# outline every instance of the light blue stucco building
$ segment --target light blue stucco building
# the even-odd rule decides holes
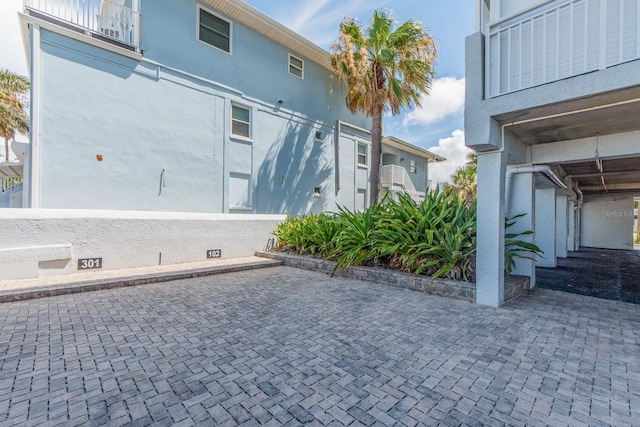
[[[30,148],[25,157],[24,207],[47,208],[242,213],[304,213],[336,210],[336,203],[355,210],[367,206],[370,159],[370,119],[350,113],[344,105],[344,87],[330,76],[329,53],[239,0],[25,0],[25,12],[20,16],[32,83]],[[420,199],[428,185],[428,163],[441,158],[397,139],[386,139],[383,160],[383,186],[390,191],[409,191]]]

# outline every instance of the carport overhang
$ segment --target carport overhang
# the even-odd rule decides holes
[[[640,194],[640,86],[629,88],[572,100],[499,115],[493,117],[510,135],[528,148],[528,159],[531,164],[551,164],[561,169],[564,179],[575,183],[584,195],[596,195],[621,193]]]
[[[510,94],[501,99],[486,100],[482,106],[497,112],[490,116],[490,126],[477,127],[480,122],[476,114],[466,127],[470,130],[470,147],[478,152],[478,203],[477,302],[493,306],[501,305],[504,299],[503,275],[504,261],[504,217],[509,214],[505,209],[505,184],[508,166],[520,165],[531,166],[547,166],[566,183],[566,189],[551,190],[547,184],[546,200],[553,200],[552,192],[561,197],[567,216],[573,199],[580,201],[585,197],[601,197],[621,194],[638,196],[640,192],[640,93],[640,84],[623,89],[618,89],[556,102],[543,103],[540,88],[531,89],[518,95]],[[528,209],[517,213],[537,211],[535,191],[550,181],[540,174],[530,174],[526,186],[526,195],[512,190]],[[517,232],[535,229],[534,215],[527,215],[519,226]],[[497,110],[508,111],[510,105],[525,105],[529,93],[535,93],[529,106],[503,113]],[[535,263],[524,260],[529,263],[525,269],[535,285]],[[548,215],[557,214],[549,209]]]

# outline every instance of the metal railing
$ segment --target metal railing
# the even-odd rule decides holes
[[[138,49],[140,38],[140,28],[141,16],[137,9],[138,0],[132,0],[133,8],[125,7],[125,0],[24,0],[25,10],[36,12],[72,25],[90,34],[94,34]]]
[[[381,167],[381,183],[383,187],[393,190],[393,187],[400,187],[403,191],[411,196],[415,201],[423,201],[425,196],[424,192],[419,192],[415,187],[406,169],[400,166],[394,165],[386,165]]]
[[[515,16],[489,24],[486,51],[488,96],[492,97],[609,67],[640,58],[640,3],[636,0],[569,0],[562,2],[547,2],[541,7],[524,11]]]
[[[4,177],[0,178],[0,193],[3,193],[7,190],[12,190],[16,188],[21,185],[22,185],[22,177]]]

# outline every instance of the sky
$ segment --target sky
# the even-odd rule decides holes
[[[464,145],[464,127],[463,122],[464,100],[464,38],[475,31],[475,0],[244,0],[249,4],[318,45],[328,50],[336,39],[340,22],[347,17],[357,19],[366,27],[374,9],[385,9],[392,12],[399,23],[412,19],[422,22],[435,40],[439,48],[439,57],[436,68],[437,77],[433,83],[429,96],[423,97],[422,107],[406,110],[398,116],[384,116],[384,134],[402,139],[447,158],[446,162],[430,165],[429,178],[435,183],[450,180],[451,173],[465,162],[467,150]],[[24,50],[18,23],[17,12],[22,9],[23,0],[0,0],[0,67],[27,76],[27,69]]]

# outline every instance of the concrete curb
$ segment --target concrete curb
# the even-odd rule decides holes
[[[475,303],[476,295],[476,288],[475,283],[471,283],[446,279],[434,279],[428,276],[416,275],[398,271],[372,267],[353,266],[343,270],[336,271],[335,276],[367,281],[426,293],[432,295]],[[338,263],[308,256],[302,256],[272,251],[261,251],[254,254],[258,257],[279,260],[286,266],[331,274]],[[529,277],[513,275],[505,279],[505,303],[518,297],[529,291]]]
[[[427,276],[422,276],[398,271],[372,267],[353,266],[343,270],[336,271],[335,276],[368,281],[422,292],[432,295],[470,302],[475,302],[475,284],[445,279],[433,279]],[[255,256],[281,260],[287,266],[331,274],[336,266],[336,262],[309,257],[275,252],[256,252]]]
[[[203,268],[181,271],[155,273],[96,280],[88,280],[60,285],[13,290],[0,292],[0,303],[11,302],[69,294],[148,284],[208,276],[212,275],[244,271],[284,265],[281,260],[265,260],[263,261],[245,263],[234,265],[214,266],[207,268]]]

